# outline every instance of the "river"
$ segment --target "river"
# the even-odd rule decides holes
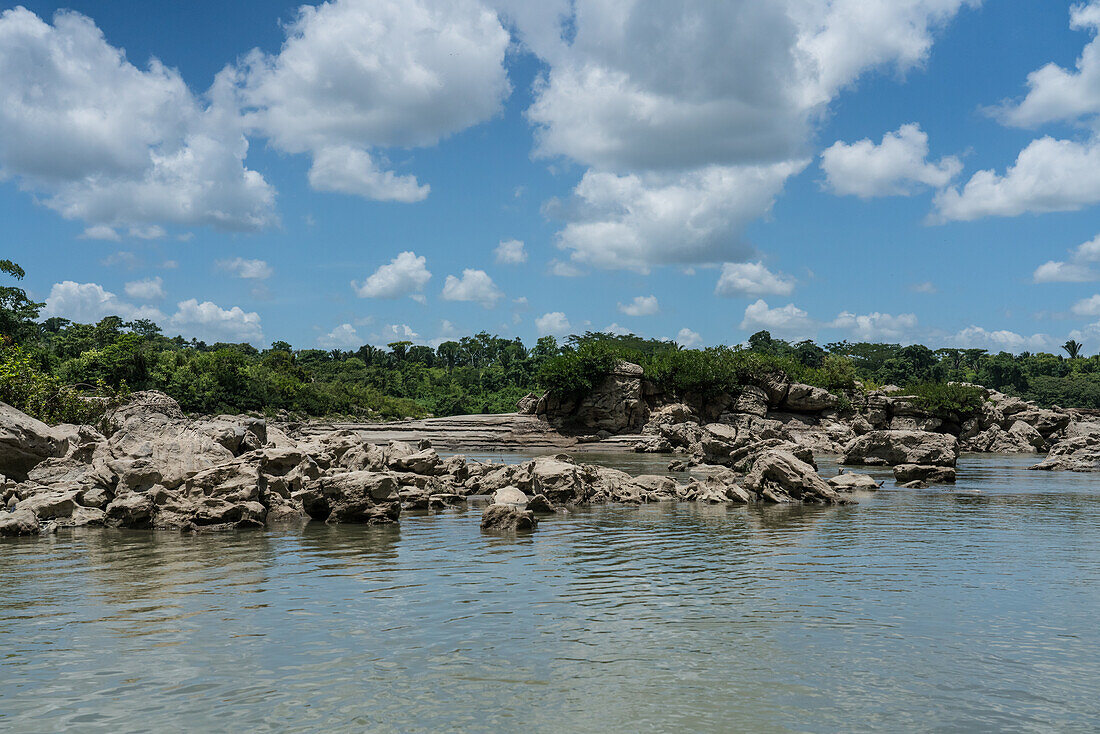
[[[886,488],[847,507],[743,507],[666,503],[637,507],[593,507],[546,519],[532,535],[483,534],[478,509],[404,516],[399,527],[324,526],[202,535],[91,529],[0,542],[0,729],[15,731],[334,731],[413,732],[966,731],[1095,731],[1100,725],[1100,487],[1097,476],[1027,472],[1035,457],[963,456],[958,486],[922,490]],[[589,457],[638,471],[652,458]]]

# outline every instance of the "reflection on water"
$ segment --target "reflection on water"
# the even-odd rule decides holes
[[[176,730],[567,731],[1093,731],[1100,723],[1100,630],[1100,482],[1086,475],[1028,473],[1029,458],[965,457],[958,486],[926,490],[885,489],[850,507],[726,507],[665,503],[637,508],[595,507],[548,519],[531,535],[510,536],[480,532],[476,510],[409,516],[399,528],[306,525],[297,529],[195,536],[137,531],[86,530],[0,543],[0,728],[23,732]]]

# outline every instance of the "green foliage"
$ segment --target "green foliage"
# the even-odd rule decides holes
[[[954,383],[925,383],[913,384],[905,388],[905,393],[914,397],[913,403],[934,414],[956,413],[963,416],[973,415],[981,406],[984,399],[984,391],[979,387]]]
[[[538,383],[545,389],[562,396],[579,397],[588,393],[611,373],[619,358],[614,348],[600,340],[588,340],[580,343],[578,347],[546,360],[542,365],[538,374]]]
[[[49,424],[66,423],[95,423],[102,414],[107,405],[106,401],[87,400],[73,388],[67,386],[58,378],[48,374],[21,347],[0,347],[0,400],[31,416]],[[100,383],[100,391],[107,392]]]

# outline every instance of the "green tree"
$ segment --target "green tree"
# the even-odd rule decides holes
[[[32,301],[23,289],[15,286],[0,286],[0,340],[7,339],[19,344],[36,333],[39,329],[35,323],[41,308],[46,304]],[[25,277],[25,272],[22,267],[10,260],[4,259],[0,261],[0,272],[18,281]]]
[[[1080,356],[1083,345],[1081,343],[1071,339],[1061,346],[1068,354],[1070,359],[1076,359]]]

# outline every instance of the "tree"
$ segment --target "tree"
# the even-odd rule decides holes
[[[1061,346],[1068,354],[1070,359],[1077,359],[1080,355],[1084,344],[1071,339]]]
[[[9,339],[16,342],[20,342],[39,331],[36,322],[40,310],[45,304],[31,301],[22,288],[11,286],[0,286],[0,340]],[[0,260],[0,271],[16,280],[21,280],[26,276],[23,268],[10,260]]]

